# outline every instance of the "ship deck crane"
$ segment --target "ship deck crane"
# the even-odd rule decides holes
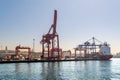
[[[41,57],[42,59],[53,60],[57,58],[57,60],[60,60],[62,56],[62,49],[59,48],[59,36],[56,31],[57,17],[57,10],[55,10],[54,13],[54,18],[53,23],[50,28],[47,34],[43,35],[42,38],[41,42],[42,44],[42,56]],[[45,54],[47,53],[47,58]]]
[[[84,57],[86,58],[87,57],[87,53],[91,50],[92,50],[92,53],[97,53],[96,51],[97,47],[99,48],[104,45],[109,46],[107,43],[103,43],[94,37],[92,37],[92,38],[85,42],[85,43],[78,45],[78,47],[74,48],[75,50],[75,58],[78,50],[79,52],[84,51]],[[99,44],[96,44],[97,41]],[[90,43],[90,41],[91,41],[91,42]],[[98,54],[98,55],[99,55],[100,54]]]

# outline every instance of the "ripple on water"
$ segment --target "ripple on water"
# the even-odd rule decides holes
[[[110,61],[79,61],[65,62],[61,62],[39,63],[28,63],[30,64],[25,63],[21,63],[7,64],[1,64],[0,67],[0,80],[120,80],[120,64],[118,64],[118,60],[120,63],[120,59],[113,59]]]

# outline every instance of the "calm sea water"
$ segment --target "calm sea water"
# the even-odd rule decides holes
[[[79,61],[63,62],[55,62],[33,63],[18,63],[4,64],[0,64],[0,80],[120,80],[120,59],[112,59],[108,61]]]

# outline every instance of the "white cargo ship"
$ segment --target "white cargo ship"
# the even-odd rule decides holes
[[[93,38],[87,41],[82,44],[78,45],[75,49],[75,53],[76,55],[79,50],[80,57],[83,57],[87,59],[87,58],[94,59],[108,60],[112,58],[113,56],[111,53],[111,49],[109,45],[108,43],[107,45],[107,42],[102,43],[102,42],[93,37],[91,37]]]

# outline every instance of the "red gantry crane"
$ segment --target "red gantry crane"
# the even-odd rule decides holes
[[[42,55],[41,57],[44,61],[44,59],[47,60],[56,60],[54,59],[60,60],[62,56],[62,49],[59,48],[59,37],[56,31],[57,17],[57,10],[55,10],[54,13],[54,18],[53,23],[50,28],[47,34],[43,35],[42,38],[41,42],[42,44]]]
[[[31,51],[30,53],[31,49],[32,48],[26,47],[22,47],[19,45],[20,46],[16,46],[15,51],[17,57],[18,55],[19,49],[27,49],[28,51],[28,58],[30,61],[31,57]]]

